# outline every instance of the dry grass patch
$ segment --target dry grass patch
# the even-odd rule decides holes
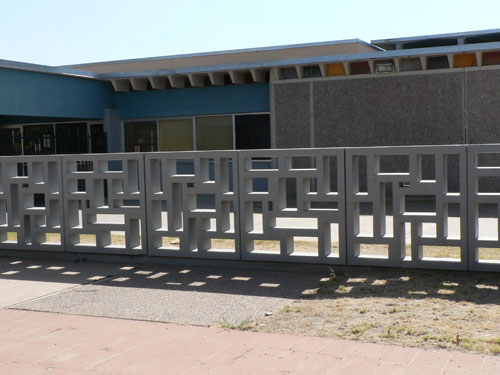
[[[261,331],[332,337],[429,348],[433,347],[448,348],[490,354],[500,354],[500,276],[493,274],[465,273],[460,272],[403,270],[388,269],[383,271],[356,271],[340,274],[332,274],[331,278],[324,281],[314,293],[294,302],[271,317],[266,317],[257,322],[254,329]]]

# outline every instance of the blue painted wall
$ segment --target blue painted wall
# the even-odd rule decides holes
[[[105,108],[118,108],[120,119],[181,116],[212,114],[253,112],[265,112],[270,111],[269,84],[265,83],[242,85],[214,86],[199,88],[192,88],[138,92],[114,93],[112,86],[109,82],[66,76],[0,68],[0,117],[11,118],[16,116],[70,119],[103,119]]]
[[[269,89],[269,83],[258,83],[260,84],[216,86],[167,90],[159,90],[139,92],[115,93],[115,103],[120,111],[120,117],[123,119],[153,117],[162,117],[230,113],[255,112],[266,112],[270,110]]]
[[[102,119],[104,115],[104,108],[114,107],[113,87],[110,83],[88,79],[17,70],[0,68],[0,115],[15,116],[29,116],[71,118],[91,118]]]

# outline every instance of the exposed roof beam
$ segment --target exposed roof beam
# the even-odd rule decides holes
[[[302,67],[301,65],[295,65],[295,68],[297,75],[298,78],[301,79],[303,78],[303,74]]]
[[[233,84],[243,84],[244,82],[244,73],[241,71],[229,71],[229,73],[231,80]]]
[[[422,70],[427,70],[427,66],[428,56],[420,56],[420,58]]]
[[[167,87],[167,78],[161,77],[149,77],[149,81],[151,85],[152,88],[156,90],[166,89]]]
[[[369,66],[370,72],[371,74],[375,73],[374,60],[367,60]]]
[[[203,74],[188,74],[188,78],[190,83],[192,87],[204,87],[204,81],[205,75]]]
[[[147,89],[147,87],[148,79],[142,78],[134,78],[129,80],[132,86],[133,90],[140,91],[146,91]]]
[[[345,73],[346,75],[350,75],[350,63],[348,62],[343,62]]]
[[[185,86],[185,78],[184,76],[174,75],[169,75],[168,77],[170,84],[173,88],[184,88]]]
[[[130,83],[128,79],[123,79],[121,80],[112,80],[111,82],[115,91],[118,92],[126,92],[130,91]]]
[[[452,54],[448,54],[447,57],[448,58],[449,68],[453,68],[454,66],[454,55]]]
[[[326,76],[327,71],[326,64],[319,64],[319,67],[321,74],[322,77],[326,77]]]
[[[401,70],[401,59],[399,58],[394,58],[394,64],[395,72],[400,72]]]
[[[224,85],[224,74],[219,72],[209,72],[208,75],[212,85],[216,86],[220,86]]]
[[[475,52],[476,56],[477,64],[478,66],[482,66],[482,56],[483,56],[482,52],[478,51],[479,52]]]
[[[276,68],[271,68],[270,73],[270,80],[272,81],[276,81],[280,79],[279,68],[274,67]]]
[[[266,71],[261,69],[251,69],[250,72],[252,76],[253,81],[256,82],[266,82]]]

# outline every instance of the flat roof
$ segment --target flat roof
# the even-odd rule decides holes
[[[379,51],[380,48],[358,39],[349,39],[347,40],[331,41],[274,46],[209,52],[152,57],[91,63],[61,66],[64,68],[79,69],[99,73],[119,73],[150,70],[160,70],[182,68],[213,65],[264,62],[294,58],[301,58],[317,56],[348,54]]]
[[[421,48],[420,45],[424,47],[454,45],[449,43],[456,42],[453,44],[469,44],[466,42],[479,43],[493,41],[500,41],[500,29],[490,29],[486,30],[440,34],[407,37],[372,40],[371,44],[386,50],[399,49],[398,46],[405,50],[405,45],[410,45],[406,48]],[[439,42],[445,42],[445,44],[439,44]],[[492,40],[488,40],[490,36]]]
[[[299,44],[209,52],[113,61],[76,65],[50,66],[5,60],[0,60],[0,68],[28,71],[92,79],[113,81],[117,80],[207,73],[267,69],[290,66],[391,58],[400,58],[423,55],[447,54],[500,50],[500,29],[478,31],[377,40],[371,42],[379,46],[372,45],[358,39]],[[428,41],[455,41],[451,44],[424,45]],[[395,48],[398,43],[403,47],[411,43],[425,43],[413,48]],[[457,43],[460,38],[463,43]]]

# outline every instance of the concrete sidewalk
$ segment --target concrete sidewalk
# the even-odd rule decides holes
[[[447,374],[500,374],[500,358],[439,350],[427,350],[363,343],[334,339],[235,331],[216,328],[177,325],[173,324],[92,317],[4,309],[0,311],[0,375],[73,374],[100,374],[104,375],[125,374],[262,374],[318,375],[325,374],[373,375],[412,374],[418,375]]]

